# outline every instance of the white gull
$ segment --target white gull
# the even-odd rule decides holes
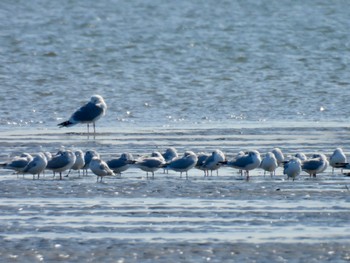
[[[289,161],[284,164],[284,167],[283,174],[287,175],[288,180],[290,178],[294,179],[292,180],[294,181],[296,177],[296,176],[300,175],[300,174],[302,170],[301,165],[301,161],[300,159],[296,157],[292,157]]]
[[[334,174],[334,168],[343,168],[343,164],[346,163],[347,163],[347,158],[345,154],[342,149],[343,148],[336,148],[333,153],[330,157],[329,163],[332,168],[332,174]]]
[[[272,152],[275,156],[277,160],[278,165],[280,166],[284,161],[284,155],[280,148],[274,148],[272,151]]]
[[[92,172],[96,175],[97,175],[97,181],[98,183],[100,177],[100,182],[102,182],[102,178],[105,176],[111,176],[115,175],[111,169],[110,169],[106,163],[97,157],[93,157],[89,164],[89,167]]]
[[[211,175],[214,170],[216,170],[218,176],[218,170],[223,164],[223,163],[226,159],[225,154],[220,150],[217,149],[212,152],[212,154],[207,158],[206,158],[202,165],[202,167],[206,176],[209,176],[209,171],[211,171]]]
[[[278,165],[277,159],[276,159],[275,155],[271,152],[267,152],[265,156],[263,157],[261,162],[260,165],[260,169],[261,167],[264,171],[264,176],[266,172],[269,172],[271,176],[275,175],[275,170],[277,169]]]

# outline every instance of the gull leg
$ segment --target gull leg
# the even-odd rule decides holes
[[[71,168],[65,177],[68,177],[71,172],[72,169]]]

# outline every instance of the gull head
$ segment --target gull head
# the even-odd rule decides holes
[[[102,96],[98,95],[93,95],[90,100],[92,103],[97,104],[103,102],[104,102],[104,100]]]

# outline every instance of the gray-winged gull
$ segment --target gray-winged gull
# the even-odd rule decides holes
[[[94,134],[96,133],[95,126],[95,122],[103,116],[104,116],[107,109],[107,106],[102,96],[98,95],[93,95],[90,100],[90,101],[74,112],[68,120],[58,124],[59,127],[70,127],[79,123],[83,123],[82,124],[86,123],[87,124],[88,132],[89,134],[89,124],[91,123],[93,124]]]

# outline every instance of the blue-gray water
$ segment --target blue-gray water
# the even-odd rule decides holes
[[[80,3],[72,1],[1,1],[1,40],[0,59],[1,103],[0,122],[1,126],[14,125],[38,125],[52,128],[59,118],[67,118],[74,109],[96,93],[105,97],[109,110],[101,125],[118,127],[122,121],[143,125],[160,126],[180,121],[191,123],[212,121],[230,124],[240,120],[292,120],[309,121],[328,120],[349,121],[350,110],[347,106],[350,80],[348,72],[350,60],[349,9],[347,1],[315,1],[311,3],[303,1],[180,1],[87,1]]]
[[[321,152],[329,156],[336,147],[341,147],[349,155],[350,133],[348,123],[350,119],[349,97],[350,35],[349,5],[347,1],[92,1],[6,1],[0,1],[0,157],[2,162],[21,152],[56,151],[63,146],[67,148],[97,149],[105,160],[127,151],[136,154],[149,154],[154,150],[164,151],[168,146],[174,146],[181,152],[188,149],[196,152],[220,149],[231,159],[239,150],[256,149],[264,153],[278,146],[289,156],[300,151],[307,154]],[[330,168],[315,179],[310,179],[304,174],[294,182],[285,180],[279,167],[277,178],[263,177],[260,170],[253,171],[251,182],[243,181],[234,169],[222,168],[219,176],[205,179],[199,170],[190,170],[190,180],[181,180],[175,172],[168,175],[158,172],[154,181],[145,179],[145,174],[137,169],[129,169],[121,179],[109,179],[98,185],[94,176],[79,178],[75,175],[60,181],[48,174],[40,180],[18,178],[7,171],[1,171],[0,197],[1,203],[0,257],[2,261],[23,262],[87,261],[128,262],[230,262],[234,261],[269,262],[292,262],[349,261],[349,178],[342,175],[339,170],[333,176]],[[98,121],[96,139],[86,136],[86,126],[80,125],[67,129],[57,129],[57,123],[65,120],[94,94],[102,94],[108,106],[107,115]]]

